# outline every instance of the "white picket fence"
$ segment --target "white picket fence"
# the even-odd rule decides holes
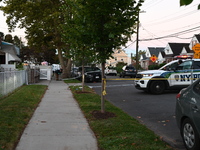
[[[19,71],[10,71],[0,72],[0,97],[4,96],[12,92],[19,87],[25,84],[28,84],[28,79],[27,72],[26,70],[23,70]]]
[[[51,68],[49,67],[44,68],[46,67],[41,68],[37,67],[38,68],[29,69],[31,68],[26,68],[25,70],[17,71],[8,70],[4,69],[1,73],[0,71],[0,97],[4,96],[12,92],[19,87],[25,84],[33,84],[39,82],[39,80],[51,80],[52,72]]]

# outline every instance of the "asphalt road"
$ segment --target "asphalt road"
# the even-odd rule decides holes
[[[108,80],[111,79],[117,78],[119,77],[107,76],[106,90],[107,94],[105,98],[113,104],[118,107],[131,116],[139,121],[157,134],[164,141],[168,143],[177,150],[185,150],[179,130],[176,124],[175,114],[176,94],[179,92],[177,91],[170,92],[168,91],[161,95],[155,95],[149,94],[139,90],[135,89],[133,80]],[[101,83],[86,83],[90,86],[99,94],[101,93]],[[124,78],[127,79],[129,78]]]

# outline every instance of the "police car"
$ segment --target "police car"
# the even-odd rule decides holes
[[[181,89],[185,87],[186,87],[192,83],[197,79],[200,78],[200,59],[186,59],[188,60],[183,60],[181,64],[179,64],[179,60],[174,60],[157,70],[151,70],[139,72],[136,76],[135,83],[135,87],[138,89],[143,90],[149,92],[153,94],[162,94],[165,90],[176,89]]]

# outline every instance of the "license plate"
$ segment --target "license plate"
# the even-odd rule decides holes
[[[96,76],[97,79],[99,79],[99,76]]]

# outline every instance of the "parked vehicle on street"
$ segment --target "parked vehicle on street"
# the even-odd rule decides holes
[[[101,70],[97,67],[91,67],[87,66],[89,67],[84,67],[85,82],[100,82],[102,79],[101,74]],[[82,67],[79,67],[78,70],[78,75],[77,79],[81,81],[82,79]]]
[[[134,66],[130,65],[126,66],[125,66],[121,69],[124,70],[120,73],[120,77],[124,77],[123,78],[127,76],[132,77],[134,77],[135,79],[136,75],[136,70]]]
[[[137,89],[146,91],[155,94],[161,94],[166,90],[177,89],[179,90],[186,87],[192,83],[194,81],[199,78],[200,78],[200,59],[188,59],[186,60],[182,60],[182,64],[179,64],[180,60],[174,60],[157,70],[152,70],[144,71],[140,72],[136,75],[135,86]]]
[[[78,67],[75,67],[71,69],[71,77],[77,77],[78,75]]]
[[[177,124],[180,130],[181,135],[183,139],[184,144],[187,149],[188,150],[199,150],[200,148],[200,79],[198,79],[198,80],[189,86],[189,87],[182,89],[176,97],[176,118]]]
[[[111,67],[107,67],[105,70],[105,75],[112,75],[116,76],[117,74],[117,73],[116,69],[115,69]]]

